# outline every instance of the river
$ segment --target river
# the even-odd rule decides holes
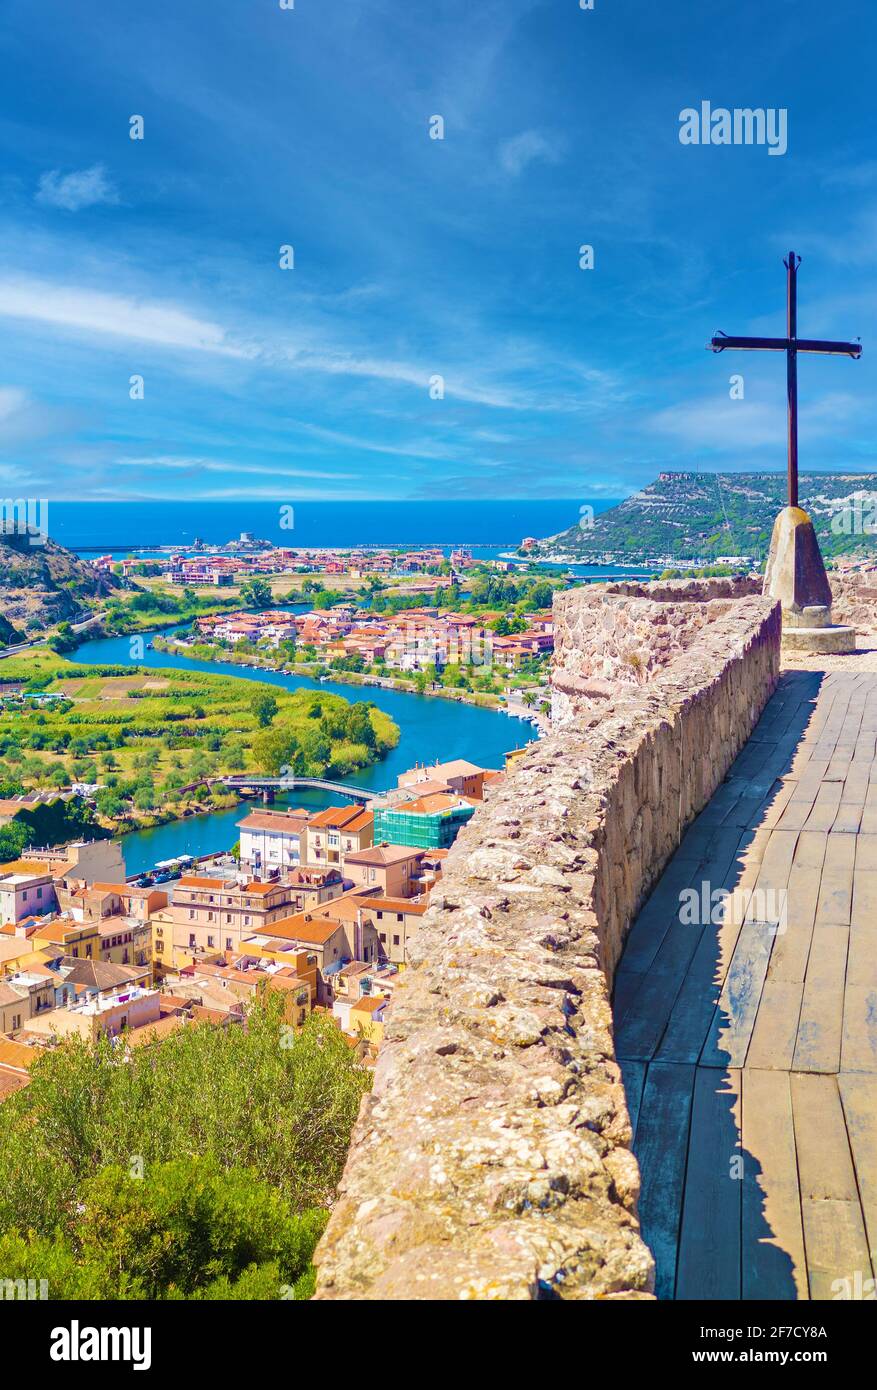
[[[319,689],[338,694],[351,701],[368,700],[389,714],[400,728],[400,743],[381,761],[343,780],[372,788],[395,787],[397,775],[416,764],[463,757],[483,766],[501,768],[505,753],[535,738],[535,728],[527,721],[471,705],[392,690],[338,682],[316,682],[306,677],[245,668],[230,663],[192,660],[174,653],[149,650],[142,662],[131,660],[129,636],[95,639],[82,644],[70,659],[82,664],[141,665],[195,669],[273,684],[289,689]],[[184,854],[199,855],[226,850],[238,839],[237,823],[243,815],[241,805],[223,810],[190,817],[148,830],[132,832],[120,838],[128,872],[139,873],[160,861]],[[294,793],[294,805],[318,809],[337,799],[328,794],[309,789]],[[277,797],[276,806],[286,805],[287,798]],[[164,631],[177,631],[180,624],[173,624]]]

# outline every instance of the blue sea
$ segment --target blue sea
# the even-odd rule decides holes
[[[586,499],[451,501],[304,502],[294,507],[291,519],[274,503],[241,500],[233,502],[115,502],[99,503],[49,502],[47,528],[52,539],[73,550],[102,550],[123,554],[161,545],[190,545],[197,537],[209,544],[225,545],[245,532],[278,545],[318,547],[466,545],[476,553],[516,547],[527,535],[539,538],[555,534],[576,523]],[[617,503],[607,500],[589,502],[597,514]]]

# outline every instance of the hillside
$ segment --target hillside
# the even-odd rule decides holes
[[[750,556],[759,563],[766,557],[774,518],[787,499],[785,473],[661,473],[657,481],[596,518],[590,528],[576,526],[540,542],[536,554],[568,561],[615,563],[667,563],[683,560],[713,561],[719,556]],[[877,534],[861,535],[861,521],[877,523],[877,473],[861,474],[801,474],[800,479],[800,504],[812,517],[826,558],[843,554],[877,557]],[[832,528],[832,517],[847,504],[856,527],[849,532]]]
[[[50,540],[41,545],[30,545],[28,536],[0,533],[0,642],[7,644],[20,640],[22,636],[42,631],[60,621],[74,619],[91,606],[90,601],[110,592],[119,582],[112,576],[98,574],[93,567],[70,551]]]

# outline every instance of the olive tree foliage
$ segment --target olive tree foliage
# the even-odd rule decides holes
[[[345,1160],[352,1126],[369,1080],[337,1028],[314,1015],[299,1033],[285,1027],[280,997],[268,994],[250,1009],[245,1026],[187,1025],[168,1038],[132,1048],[122,1042],[69,1040],[34,1064],[29,1085],[4,1101],[0,1141],[0,1264],[5,1277],[48,1278],[51,1298],[306,1297],[311,1289],[310,1259]]]

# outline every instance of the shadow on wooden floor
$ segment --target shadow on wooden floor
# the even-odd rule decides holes
[[[791,1141],[794,1150],[787,1072],[745,1071],[746,1051],[777,927],[751,910],[759,849],[781,809],[781,779],[789,770],[813,712],[823,678],[821,673],[800,671],[782,677],[755,730],[706,808],[693,823],[631,929],[616,976],[613,1003],[617,1055],[622,1069],[642,1177],[639,1211],[643,1234],[656,1259],[658,1297],[666,1299],[795,1299],[801,1296],[801,1275],[788,1251],[780,1247],[766,1217],[761,1162],[742,1140],[752,1137],[759,1155]]]

